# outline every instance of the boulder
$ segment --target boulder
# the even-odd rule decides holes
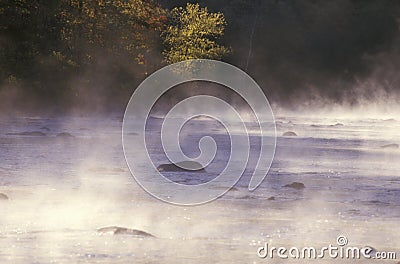
[[[65,132],[61,132],[63,133],[58,133],[56,136],[56,137],[61,138],[73,138],[74,136],[69,133]]]
[[[103,234],[122,235],[127,235],[139,237],[149,237],[154,238],[155,236],[151,234],[141,230],[133,229],[122,227],[115,226],[112,226],[108,227],[104,227],[97,230],[97,232]]]
[[[399,148],[399,144],[389,144],[381,146],[382,149],[397,149]]]
[[[12,133],[8,133],[5,135],[12,135],[27,136],[46,136],[46,134],[40,131],[32,131],[30,132],[26,131],[28,132]]]
[[[341,123],[337,123],[333,125],[330,126],[333,127],[341,127],[345,125]]]
[[[9,199],[8,196],[2,193],[0,193],[0,200],[8,200]]]
[[[282,135],[282,136],[291,137],[296,136],[298,135],[294,132],[292,131],[288,131],[286,133],[285,131]]]
[[[293,183],[285,185],[282,187],[292,188],[298,190],[304,189],[305,187],[305,185],[303,183],[299,182],[293,182]]]
[[[171,163],[166,164],[162,164],[157,167],[157,170],[161,172],[205,172],[205,170],[201,164],[197,162],[189,161],[182,161],[184,162],[179,162],[175,164],[169,164]],[[185,166],[183,167],[191,168],[191,170],[182,168],[179,166]]]
[[[368,246],[364,246],[361,250],[362,253],[365,254],[370,255],[368,256],[375,257],[377,252],[377,251],[374,247],[367,245]]]

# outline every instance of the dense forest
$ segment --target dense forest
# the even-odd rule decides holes
[[[267,92],[271,102],[290,107],[295,102],[325,99],[331,102],[341,102],[356,103],[360,97],[372,99],[377,96],[397,93],[400,81],[396,70],[400,63],[399,1],[370,1],[342,0],[338,1],[244,0],[197,1],[109,0],[0,0],[0,108],[30,108],[41,106],[60,110],[75,106],[88,106],[92,108],[123,108],[136,86],[149,74],[167,64],[191,58],[208,58],[222,60],[233,64],[248,72]]]

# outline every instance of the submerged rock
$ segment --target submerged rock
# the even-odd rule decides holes
[[[250,195],[246,195],[240,198],[241,199],[256,199],[256,197]]]
[[[288,132],[285,132],[281,135],[283,136],[292,137],[293,136],[297,136],[297,134],[295,132],[291,131],[286,131]]]
[[[8,196],[2,193],[0,193],[0,200],[8,200],[9,199]]]
[[[270,197],[266,200],[273,201],[277,199],[273,196]]]
[[[282,186],[284,187],[293,188],[293,189],[300,190],[305,188],[305,185],[303,183],[299,182],[293,182],[293,183]]]
[[[69,133],[65,132],[61,132],[63,133],[58,133],[56,136],[56,137],[61,138],[73,138],[74,136]]]
[[[397,149],[399,148],[399,144],[389,144],[381,146],[382,149]]]
[[[126,172],[126,169],[118,167],[107,167],[97,166],[95,167],[89,168],[88,171],[95,172],[114,173]]]
[[[187,171],[196,172],[204,172],[205,170],[201,164],[197,162],[189,161],[182,161],[184,162],[179,162],[175,164],[162,164],[157,167],[157,170],[161,172],[184,172],[182,171],[189,172]],[[182,168],[180,166],[184,167],[191,168],[191,170]]]
[[[142,237],[152,237],[154,238],[155,236],[151,234],[141,230],[133,229],[122,227],[115,226],[112,226],[108,227],[104,227],[97,230],[98,233],[106,234],[121,235],[128,235]]]
[[[391,119],[385,119],[382,121],[389,122],[394,122],[397,120],[393,118],[389,118]]]
[[[8,133],[5,135],[13,135],[28,136],[46,136],[46,134],[40,131],[31,131],[33,132],[28,132],[12,133]]]
[[[377,250],[373,247],[368,245],[366,246],[365,246],[361,249],[362,253],[368,255],[372,257],[375,257],[377,252]]]
[[[221,186],[216,186],[218,187],[213,187],[213,189],[218,190],[225,190],[229,187]],[[234,187],[232,187],[228,190],[231,191],[239,191],[238,188]]]
[[[330,126],[333,127],[341,127],[345,125],[341,123],[337,123],[333,125]]]

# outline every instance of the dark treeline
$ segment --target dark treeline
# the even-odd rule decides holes
[[[199,0],[199,4],[208,6],[211,11],[220,11],[224,13],[228,25],[222,42],[232,47],[233,52],[225,59],[245,70],[265,89],[270,100],[286,107],[295,107],[299,104],[344,103],[351,105],[362,103],[366,100],[375,101],[399,95],[400,89],[400,75],[398,71],[400,64],[400,36],[399,31],[400,1],[350,0],[326,1],[308,0],[304,1],[280,0],[223,0],[215,1]],[[185,1],[162,1],[170,8],[171,3],[183,5]]]
[[[133,86],[143,79],[146,73],[161,64],[159,36],[158,32],[166,21],[165,10],[153,2],[135,1],[112,1],[56,0],[52,1],[36,0],[2,0],[0,9],[1,19],[1,46],[0,63],[1,92],[4,97],[12,97],[14,103],[22,107],[29,107],[30,102],[62,108],[75,104],[90,103],[95,106],[106,101],[111,103],[119,97],[130,93]]]
[[[179,45],[182,36],[164,33],[177,21],[173,11],[174,7],[186,7],[187,3],[199,3],[200,7],[207,7],[209,12],[222,13],[223,17],[207,21],[219,21],[221,28],[214,28],[215,34],[209,39],[220,38],[213,44],[215,57],[233,64],[247,71],[265,89],[270,101],[286,106],[323,98],[330,102],[343,102],[356,103],[360,97],[374,99],[382,94],[396,95],[400,84],[397,70],[400,65],[399,11],[400,5],[398,1],[355,1],[347,0],[331,1],[227,0],[169,1],[133,0],[97,1],[73,0],[0,0],[0,101],[2,109],[14,107],[25,108],[41,106],[63,109],[73,106],[96,108],[123,108],[136,86],[150,73],[168,63],[184,58],[200,57],[213,58],[206,53],[185,54],[182,58],[167,50]]]

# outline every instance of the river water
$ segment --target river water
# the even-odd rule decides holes
[[[233,189],[215,201],[197,206],[176,206],[158,200],[148,194],[135,182],[125,162],[121,140],[122,116],[95,117],[2,117],[0,125],[0,192],[8,196],[8,200],[0,200],[0,263],[310,263],[339,263],[347,261],[335,259],[302,260],[262,259],[257,256],[257,249],[266,244],[277,247],[321,247],[336,243],[337,236],[342,235],[348,239],[348,245],[362,247],[368,245],[380,251],[395,251],[400,260],[400,162],[400,150],[396,148],[381,148],[385,145],[400,143],[398,134],[400,122],[394,119],[318,118],[299,116],[277,116],[276,123],[278,138],[275,158],[267,177],[257,190],[249,192],[247,187],[249,178],[245,175]],[[220,139],[218,147],[229,149],[222,127],[207,120],[198,120],[189,126]],[[152,234],[157,238],[138,237],[127,235],[100,234],[96,230],[108,226],[118,226],[143,230]],[[198,151],[196,142],[202,134],[192,130],[185,139],[188,143],[184,147],[188,153]],[[154,158],[160,150],[157,140],[148,142]],[[172,180],[182,181],[189,180],[179,173],[169,173]],[[305,189],[296,189],[283,186],[295,182],[304,183]],[[294,131],[298,137],[281,137],[284,131]],[[223,164],[223,159],[217,159],[217,163],[212,165],[217,171]],[[350,263],[370,263],[372,260],[346,260]],[[394,260],[374,260],[379,263],[398,263]],[[255,133],[250,139],[255,145],[258,139]],[[158,136],[150,128],[149,136]],[[42,132],[32,134],[22,132]],[[161,122],[156,119],[148,122]]]

